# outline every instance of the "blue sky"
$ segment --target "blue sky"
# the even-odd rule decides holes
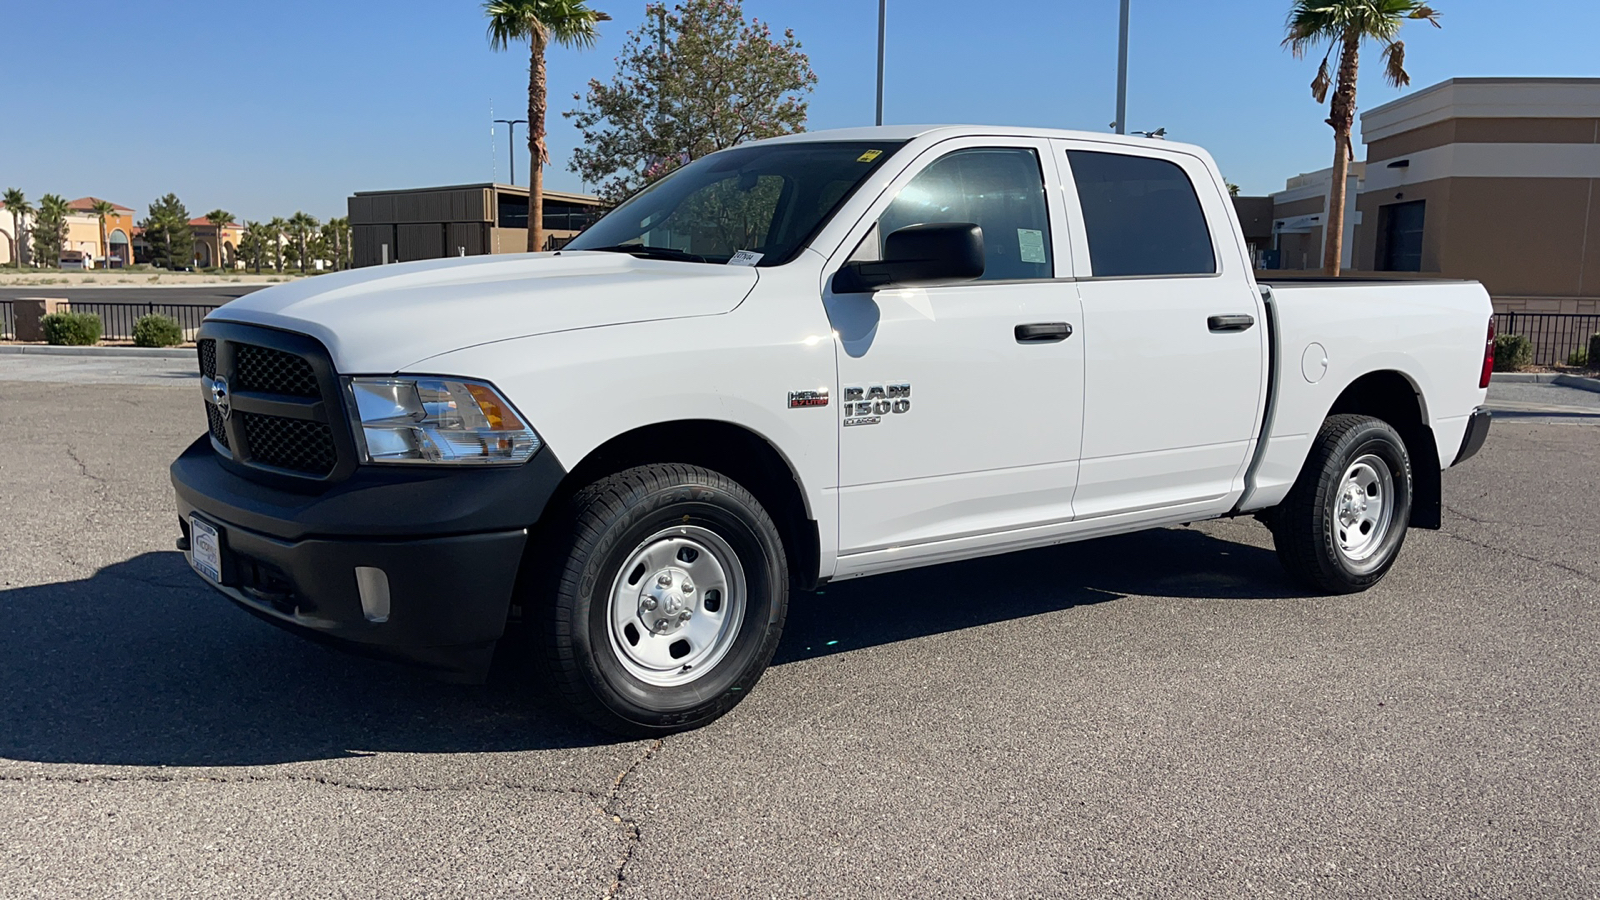
[[[492,54],[485,43],[480,6],[472,0],[205,2],[171,0],[142,4],[82,0],[72,3],[6,3],[0,26],[7,39],[0,96],[0,187],[21,187],[29,194],[97,195],[143,210],[159,194],[176,191],[196,216],[220,205],[244,219],[306,211],[323,218],[343,213],[351,191],[506,179],[505,134],[490,135],[490,117],[519,118],[526,108],[526,52]],[[886,118],[889,123],[970,122],[1104,130],[1114,117],[1117,0],[890,0]],[[1288,176],[1328,165],[1332,135],[1308,93],[1316,61],[1297,61],[1279,47],[1288,0],[1133,0],[1129,118],[1132,129],[1166,128],[1172,138],[1205,145],[1228,176],[1251,194],[1277,190]],[[1529,75],[1600,76],[1600,58],[1591,45],[1600,28],[1600,5],[1591,0],[1551,0],[1518,14],[1503,0],[1438,0],[1444,29],[1411,23],[1404,34],[1415,89],[1455,76]],[[872,123],[877,0],[745,0],[747,14],[796,30],[820,77],[810,108],[812,130]],[[644,0],[593,0],[615,18],[594,51],[551,51],[552,111],[568,109],[589,78],[609,76],[626,31],[642,22]],[[578,137],[563,119],[553,116],[548,187],[579,190],[578,178],[565,169]],[[1361,105],[1368,109],[1401,95],[1378,79],[1373,51],[1362,82]],[[517,164],[518,182],[527,183],[526,157]]]

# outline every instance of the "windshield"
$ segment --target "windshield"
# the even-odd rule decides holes
[[[641,191],[567,244],[569,250],[612,250],[696,261],[766,266],[784,264],[796,254],[869,174],[884,162],[904,142],[805,142],[751,145],[722,151],[695,161]]]

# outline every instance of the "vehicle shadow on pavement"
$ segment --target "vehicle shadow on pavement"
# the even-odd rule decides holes
[[[616,740],[564,716],[531,682],[502,679],[485,687],[446,684],[406,667],[353,656],[312,643],[261,622],[202,585],[178,552],[157,552],[105,567],[88,579],[0,591],[0,757],[40,762],[121,765],[218,766],[259,765],[364,755],[373,752],[492,752],[598,745]]]
[[[798,594],[792,598],[783,641],[775,656],[774,665],[1115,600],[1129,595],[1200,599],[1299,599],[1308,595],[1285,574],[1272,550],[1223,540],[1194,529],[1172,527],[830,584],[814,595]]]
[[[325,648],[262,623],[200,584],[179,553],[159,551],[106,567],[87,579],[0,591],[0,757],[37,762],[113,765],[245,766],[340,758],[376,752],[473,753],[593,746],[618,740],[570,719],[545,695],[526,653],[510,652],[487,687],[444,684],[422,672]],[[775,665],[1137,595],[1178,598],[1261,599],[1301,597],[1269,551],[1185,529],[1167,529],[904,572],[826,586],[820,593],[795,595]]]

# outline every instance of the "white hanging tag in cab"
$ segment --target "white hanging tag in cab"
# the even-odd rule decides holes
[[[1040,229],[1017,229],[1019,241],[1020,260],[1025,263],[1047,263],[1043,233]]]
[[[740,250],[735,252],[728,262],[728,265],[749,266],[754,266],[763,258],[764,254],[757,252],[745,250]]]

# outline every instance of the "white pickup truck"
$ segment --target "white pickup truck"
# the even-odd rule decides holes
[[[1393,565],[1408,526],[1440,526],[1442,469],[1475,454],[1489,430],[1483,404],[1492,360],[1491,301],[1475,282],[1257,283],[1222,178],[1204,151],[1180,144],[1061,131],[981,127],[898,127],[810,133],[748,144],[697,160],[631,198],[559,252],[413,263],[333,274],[271,288],[234,301],[208,317],[197,345],[210,429],[172,465],[184,549],[193,568],[238,605],[292,630],[465,678],[481,677],[510,620],[535,636],[553,688],[582,716],[624,734],[652,734],[698,726],[726,712],[751,690],[776,649],[791,594],[825,582],[1216,517],[1253,514],[1269,525],[1288,573],[1316,592],[1362,591]]]

